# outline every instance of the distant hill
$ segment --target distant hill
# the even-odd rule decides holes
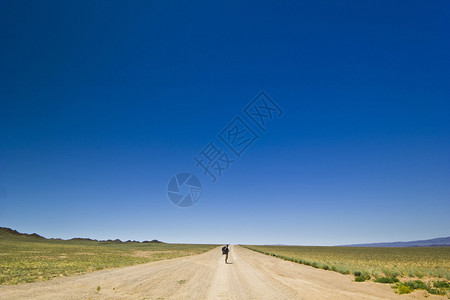
[[[62,240],[60,239],[48,239],[35,233],[31,234],[21,233],[15,230],[8,228],[4,227],[0,227],[0,239],[28,239],[51,240]],[[104,242],[123,243],[122,241],[118,239],[114,240],[109,240],[105,241],[101,240],[97,240],[88,238],[73,238],[68,241],[89,242]],[[142,243],[164,243],[155,239],[151,241],[143,241]],[[141,243],[141,242],[128,240],[127,242]]]
[[[346,245],[342,245],[340,246],[347,247],[431,247],[450,246],[450,237],[440,237],[442,238],[437,238],[425,240],[412,241],[404,242],[392,242],[378,243],[356,244]]]
[[[155,239],[154,239],[150,241],[144,241],[141,243],[164,243]]]
[[[4,227],[0,227],[0,238],[28,238],[41,239],[45,239],[45,238],[35,233],[32,234],[20,233],[18,231],[8,228]]]

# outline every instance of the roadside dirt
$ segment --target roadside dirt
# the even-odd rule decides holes
[[[87,274],[56,279],[44,282],[0,287],[0,299],[196,299],[356,299],[411,299],[424,298],[426,294],[418,292],[408,295],[396,295],[389,286],[372,282],[355,283],[352,277],[286,261],[254,252],[238,246],[231,246],[229,264],[225,264],[219,247],[203,254],[115,269],[99,271]],[[428,296],[428,299],[446,299],[448,297]]]

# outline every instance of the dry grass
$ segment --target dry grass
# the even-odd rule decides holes
[[[84,273],[109,268],[121,267],[136,264],[202,253],[217,246],[214,245],[197,245],[153,243],[123,243],[88,241],[69,241],[26,238],[0,238],[0,281],[1,285],[15,284],[46,280],[56,277]]]
[[[356,271],[376,277],[387,276],[389,277],[396,276],[407,278],[444,278],[450,281],[450,247],[417,247],[395,248],[339,247],[318,247],[296,246],[245,246],[248,248],[266,254],[276,256],[280,258],[328,270],[336,271],[345,274],[354,274]]]

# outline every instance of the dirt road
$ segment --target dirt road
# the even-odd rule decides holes
[[[200,255],[185,257],[133,266],[56,279],[44,282],[0,287],[0,299],[196,299],[355,299],[400,299],[421,298],[425,295],[421,293],[400,296],[395,294],[389,286],[371,282],[355,283],[352,277],[286,261],[254,252],[238,246],[231,246],[229,264],[224,264],[224,258],[221,254],[220,247]],[[100,292],[96,291],[100,285]],[[434,299],[439,297],[428,297]]]

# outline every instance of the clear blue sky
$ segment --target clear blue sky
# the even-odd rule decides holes
[[[144,240],[156,238],[167,242],[292,244],[319,245],[423,239],[450,235],[450,55],[450,1],[367,1],[253,1],[203,1],[0,1],[0,225],[29,233],[36,232],[47,237],[88,237],[102,239],[114,238]],[[262,89],[283,108],[284,115],[269,124],[266,134],[257,131],[259,137],[214,184],[194,164],[193,157],[222,131]],[[202,197],[194,207],[179,209],[169,202],[166,192],[168,180],[178,172],[191,172],[198,176],[204,188]]]

